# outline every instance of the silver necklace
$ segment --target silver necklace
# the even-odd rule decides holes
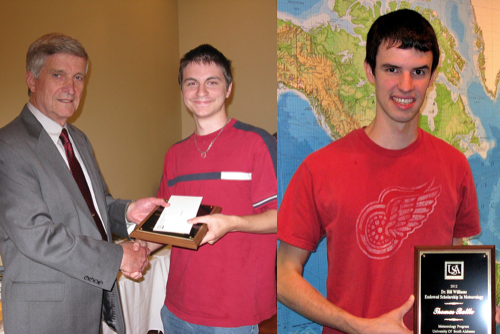
[[[207,153],[210,149],[215,141],[220,135],[228,123],[230,119],[229,117],[228,119],[217,135],[212,142],[211,142],[206,151],[204,151],[200,150],[197,144],[196,134],[196,130],[194,134],[194,139],[197,150],[200,152],[201,156],[202,159],[206,158]]]

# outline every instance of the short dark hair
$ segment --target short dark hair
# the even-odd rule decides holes
[[[397,47],[401,49],[415,49],[424,52],[432,51],[433,59],[431,73],[435,71],[439,62],[440,53],[436,35],[434,29],[430,24],[422,15],[415,11],[407,9],[402,9],[381,16],[375,21],[368,32],[366,46],[366,56],[365,60],[370,66],[374,74],[375,72],[376,62],[376,58],[379,46],[386,41],[389,47]]]
[[[226,90],[232,82],[231,61],[224,56],[221,52],[212,46],[208,44],[204,44],[197,47],[186,53],[180,61],[180,66],[179,70],[178,79],[179,84],[182,89],[183,72],[187,65],[191,63],[198,63],[209,64],[213,63],[218,66],[221,70],[224,76],[226,83]]]

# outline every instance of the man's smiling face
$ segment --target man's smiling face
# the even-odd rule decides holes
[[[87,61],[83,58],[68,54],[58,53],[48,57],[37,79],[29,70],[26,75],[26,81],[31,92],[30,97],[30,102],[41,112],[59,124],[64,125],[67,119],[72,116],[77,109],[81,98],[84,87],[84,83]]]
[[[222,71],[215,63],[206,64],[193,62],[187,65],[183,72],[182,94],[184,102],[187,108],[192,112],[195,119],[205,119],[220,116],[221,114],[225,115],[225,100],[230,96],[232,87],[232,82],[228,87]]]
[[[377,115],[384,118],[389,123],[402,125],[413,122],[418,123],[418,115],[421,107],[425,100],[427,88],[431,86],[433,78],[431,71],[433,56],[431,52],[422,52],[415,49],[401,49],[396,46],[392,47],[388,47],[387,43],[382,43],[379,47],[376,59],[376,64],[374,72],[369,65],[365,62],[365,68],[368,80],[375,85],[377,101]]]

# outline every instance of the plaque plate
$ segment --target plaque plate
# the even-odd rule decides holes
[[[441,246],[435,247],[415,246],[415,295],[414,318],[414,333],[418,334],[441,333],[458,333],[493,334],[495,329],[495,311],[494,276],[495,246]]]
[[[163,207],[157,206],[148,217],[145,218],[143,222],[139,224],[136,228],[130,235],[130,237],[163,244],[169,244],[174,246],[196,250],[209,229],[206,224],[194,224],[189,234],[174,233],[168,232],[153,231],[153,229],[160,216],[163,211]],[[221,207],[215,206],[205,205],[201,204],[196,216],[202,216],[221,212]]]

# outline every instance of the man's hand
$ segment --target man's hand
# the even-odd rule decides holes
[[[151,212],[156,206],[161,206],[165,207],[170,205],[163,199],[152,197],[148,197],[150,198],[145,198],[139,199],[130,203],[126,214],[127,220],[136,224],[140,224]]]
[[[208,225],[208,231],[203,239],[200,244],[201,245],[208,243],[212,245],[229,232],[233,231],[233,230],[237,223],[236,222],[240,217],[235,216],[231,216],[220,214],[212,214],[214,215],[209,215],[198,217],[188,220],[190,224],[204,223]]]
[[[149,249],[145,246],[146,244],[143,240],[138,240],[135,242],[127,242],[121,243],[123,250],[123,256],[121,264],[120,269],[124,275],[129,277],[133,279],[138,279],[142,277],[142,273],[145,268],[149,263],[148,258],[150,254]]]
[[[148,258],[151,254],[151,251],[148,246],[148,242],[144,241],[146,240],[136,239],[133,244],[133,250],[136,251],[140,251],[141,246],[142,247],[146,248]]]
[[[500,309],[497,305],[496,307],[496,311],[495,320],[497,324],[500,324]]]
[[[239,232],[265,234],[272,233],[276,233],[277,227],[277,210],[273,209],[256,214],[245,216],[234,216],[219,214],[208,215],[194,218],[187,221],[191,224],[202,223],[208,224],[208,231],[206,235],[203,239],[200,245],[207,243],[213,244],[229,232]]]
[[[400,307],[389,312],[377,318],[371,319],[363,319],[366,321],[361,321],[362,326],[356,327],[354,333],[377,334],[409,334],[413,332],[408,329],[405,325],[403,321],[404,315],[410,311],[413,305],[415,297],[412,294],[409,299]]]

